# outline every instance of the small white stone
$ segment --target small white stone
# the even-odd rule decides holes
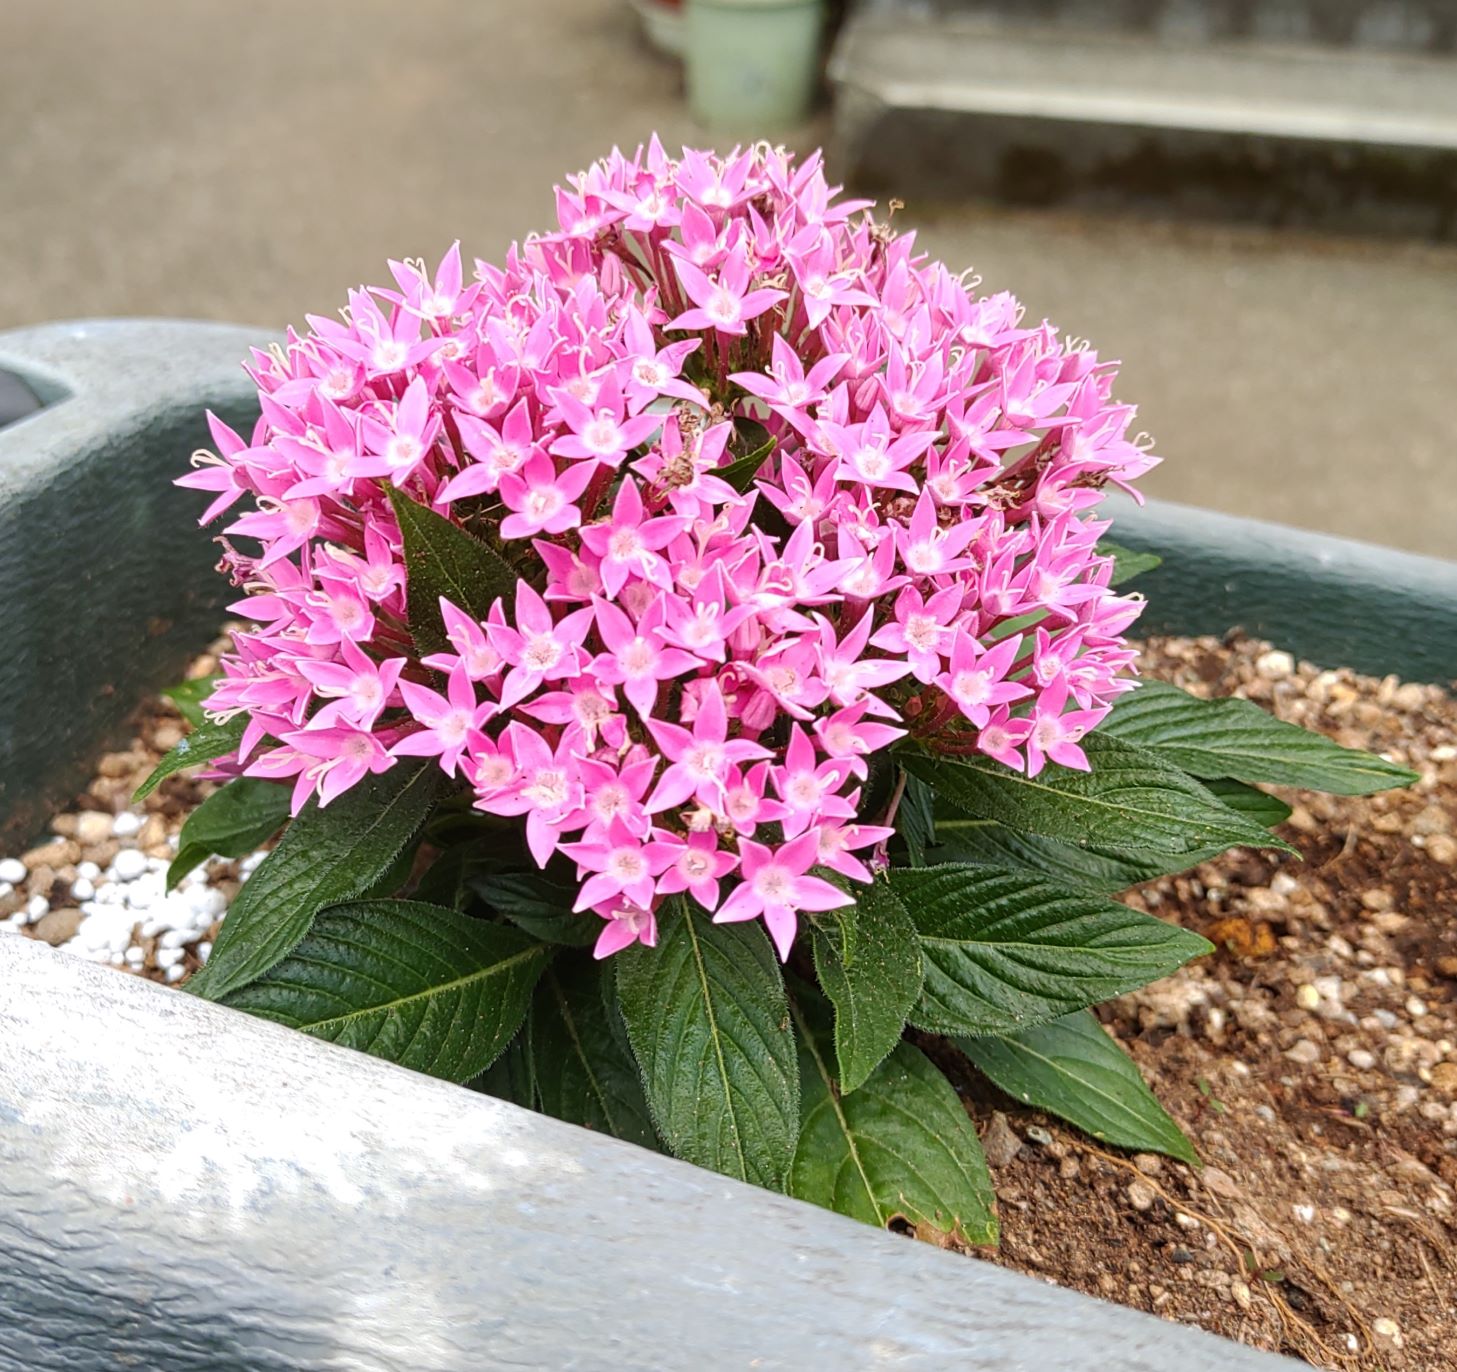
[[[133,837],[143,828],[144,821],[142,817],[130,811],[123,811],[115,816],[112,823],[112,833],[114,837],[121,839]]]
[[[227,909],[227,898],[223,892],[215,888],[205,888],[193,897],[193,909],[211,919],[222,915]]]
[[[1307,983],[1300,986],[1296,993],[1296,1001],[1298,1006],[1305,1010],[1312,1011],[1318,1008],[1321,998],[1318,989],[1312,984]]]
[[[95,894],[95,888],[92,882],[84,877],[79,876],[71,885],[71,897],[78,902],[90,900]]]
[[[0,880],[13,885],[18,884],[26,880],[28,874],[25,865],[19,859],[13,858],[0,859]]]
[[[48,900],[41,896],[33,896],[25,907],[25,913],[31,922],[38,920],[48,914],[51,908]]]
[[[1270,650],[1260,656],[1255,663],[1256,670],[1263,676],[1272,680],[1280,680],[1291,676],[1295,669],[1295,663],[1291,654],[1280,650]]]
[[[76,868],[78,877],[94,882],[101,876],[101,868],[93,861],[87,860],[78,864]]]
[[[1406,1012],[1413,1018],[1420,1018],[1428,1014],[1428,1007],[1422,999],[1414,995],[1408,998],[1405,1003]]]
[[[108,960],[112,966],[120,967],[125,965],[125,959],[123,954],[119,952],[114,952],[109,955]]]
[[[162,949],[166,950],[181,949],[192,937],[190,931],[184,929],[172,928],[161,935],[159,942]]]
[[[184,950],[179,946],[167,946],[164,941],[164,946],[158,949],[154,956],[158,967],[166,969],[178,964],[184,958]]]
[[[143,965],[145,961],[145,952],[143,948],[134,945],[127,948],[125,952],[125,958],[128,964],[134,966],[139,967]]]
[[[213,945],[209,939],[199,942],[195,950],[196,955],[200,961],[206,962],[210,956]]]
[[[1375,1067],[1376,1060],[1373,1054],[1367,1050],[1358,1048],[1347,1053],[1347,1060],[1351,1065],[1359,1070],[1370,1070]]]
[[[112,873],[118,881],[131,882],[141,877],[148,869],[147,857],[139,850],[129,849],[118,853],[113,861],[111,868]]]
[[[140,924],[140,933],[143,938],[155,937],[163,931],[164,926],[158,919],[150,918]]]
[[[9,882],[0,882],[0,899],[3,899],[13,894],[14,888],[13,884]]]
[[[1315,1217],[1315,1207],[1308,1203],[1297,1203],[1291,1206],[1295,1218],[1304,1224],[1311,1224]]]
[[[186,971],[185,967],[180,964],[175,964],[165,969],[164,975],[165,981],[169,984],[174,984],[182,979]]]

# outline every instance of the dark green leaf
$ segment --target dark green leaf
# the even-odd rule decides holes
[[[442,596],[476,619],[484,619],[498,596],[512,604],[519,578],[513,568],[494,549],[428,508],[416,502],[392,486],[386,486],[402,534],[407,576],[408,617],[416,646],[423,653],[440,652],[449,647],[438,602]]]
[[[1227,777],[1203,779],[1202,784],[1225,805],[1268,829],[1274,828],[1288,820],[1292,812],[1290,807],[1278,798],[1258,788]]]
[[[186,722],[193,728],[201,726],[206,720],[201,703],[210,696],[220,678],[217,674],[189,679],[165,689],[160,694],[171,700]]]
[[[467,1083],[470,1089],[533,1110],[538,1108],[534,1079],[531,1075],[525,1032],[516,1035],[501,1054],[484,1073]]]
[[[1098,543],[1095,551],[1101,556],[1111,556],[1114,560],[1114,569],[1109,584],[1116,587],[1162,564],[1163,559],[1155,554],[1130,549],[1104,539]]]
[[[1143,986],[1212,949],[1205,939],[1114,902],[1040,880],[1027,873],[956,864],[920,869],[893,869],[890,882],[911,913],[920,934],[925,973],[924,990],[910,1018],[917,1026],[937,1032],[974,1035],[1011,1033]]]
[[[658,1146],[637,1066],[624,1035],[616,1034],[608,1016],[617,1014],[615,1003],[604,997],[602,981],[611,971],[587,958],[564,958],[546,972],[535,990],[528,1030],[531,1069],[542,1111],[555,1117],[654,1149]]]
[[[223,998],[225,1004],[438,1077],[462,1083],[484,1071],[522,1025],[534,986],[552,951],[521,932],[436,907],[408,901],[363,901],[335,906],[318,914],[306,938],[267,974]]]
[[[572,908],[580,888],[554,881],[543,872],[496,873],[470,878],[470,887],[488,906],[540,940],[572,947],[588,946],[595,942],[602,929],[602,919],[590,912],[573,913]]]
[[[915,923],[887,881],[878,878],[872,885],[846,884],[844,888],[856,898],[854,943],[842,956],[842,941],[826,928],[816,927],[813,937],[814,963],[821,986],[835,1008],[834,1047],[841,1092],[855,1092],[900,1040],[907,1016],[919,996],[922,984],[922,967]]]
[[[799,1128],[798,1066],[781,973],[765,931],[758,921],[714,924],[678,898],[660,914],[658,947],[633,946],[615,956],[619,1002],[659,1134],[677,1156],[711,1169],[774,1189],[783,1189]]]
[[[444,849],[419,877],[410,898],[459,910],[463,909],[473,889],[471,882],[491,871],[494,838],[482,838],[453,843]]]
[[[301,942],[319,909],[361,896],[383,877],[426,821],[441,773],[432,759],[410,764],[401,763],[354,786],[322,810],[313,802],[287,828],[278,844],[243,887],[226,916],[206,967],[189,981],[189,990],[215,1001],[267,972]]]
[[[1031,834],[1021,834],[988,820],[941,820],[938,832],[939,843],[928,856],[933,863],[959,862],[1027,872],[1076,889],[1107,894],[1123,890],[1160,875],[1184,870],[1220,850],[1149,857],[1097,846],[1079,846]]]
[[[1093,734],[1082,740],[1092,771],[1082,772],[1051,764],[1033,778],[984,757],[938,758],[910,750],[902,758],[907,769],[930,784],[938,795],[977,818],[991,819],[1013,830],[1080,844],[1172,855],[1233,846],[1288,847],[1257,824],[1225,806],[1197,782],[1155,754],[1117,739]]]
[[[1147,681],[1120,699],[1099,732],[1153,750],[1174,765],[1199,777],[1232,777],[1245,782],[1263,782],[1347,795],[1363,795],[1416,782],[1418,775],[1374,755],[1342,747],[1323,736],[1279,720],[1250,701],[1231,697],[1204,701],[1163,682]]]
[[[1194,1165],[1199,1161],[1192,1144],[1158,1102],[1123,1049],[1106,1033],[1092,1013],[1083,1011],[1005,1038],[958,1038],[957,1043],[981,1072],[1012,1098],[1064,1118],[1096,1139],[1125,1148],[1163,1153]]]
[[[238,747],[248,720],[246,713],[238,713],[222,724],[204,722],[187,735],[166,755],[133,795],[133,802],[139,802],[151,793],[165,778],[178,772],[202,765],[235,752]]]
[[[770,437],[767,441],[747,455],[734,461],[727,466],[715,470],[710,474],[726,482],[741,494],[747,491],[762,468],[775,450],[776,440]]]
[[[291,793],[289,787],[258,778],[238,777],[209,796],[188,816],[180,832],[178,854],[169,867],[167,883],[169,889],[212,854],[233,859],[249,854],[276,832],[288,819]]]
[[[963,1105],[948,1082],[923,1054],[909,1044],[899,1044],[852,1096],[839,1095],[833,1077],[827,1007],[812,993],[796,990],[793,1008],[801,1034],[801,1072],[804,1094],[802,1124],[788,1182],[791,1195],[881,1228],[902,1217],[924,1238],[951,1236],[970,1244],[994,1244],[997,1238],[993,1191],[978,1138]]]
[[[934,795],[930,787],[919,778],[904,772],[905,784],[896,816],[896,827],[900,837],[905,844],[911,866],[926,866],[927,851],[936,841]]]

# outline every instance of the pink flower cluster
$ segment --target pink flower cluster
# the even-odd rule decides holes
[[[250,507],[226,528],[224,565],[247,594],[232,608],[257,626],[237,635],[208,711],[250,717],[234,770],[294,781],[296,807],[316,793],[321,805],[402,757],[429,756],[472,789],[482,812],[520,817],[539,865],[559,851],[577,867],[581,909],[604,919],[597,955],[656,938],[655,907],[682,891],[720,920],[761,919],[786,957],[801,913],[850,903],[823,871],[864,882],[891,832],[892,813],[861,813],[871,757],[908,734],[942,753],[981,753],[1034,774],[1049,760],[1086,768],[1078,741],[1126,687],[1133,654],[1122,638],[1141,605],[1110,590],[1111,560],[1094,549],[1106,525],[1088,517],[1107,484],[1126,485],[1156,461],[1126,434],[1133,410],[1110,399],[1115,367],[1046,326],[1026,327],[1011,295],[986,296],[827,186],[817,155],[798,165],[781,149],[667,155],[657,141],[631,158],[615,153],[556,191],[559,226],[464,279],[457,246],[431,275],[420,262],[391,262],[396,288],[353,291],[342,321],[310,317],[311,331],[252,359],[263,412],[250,443],[214,420],[216,445],[181,482],[215,494],[206,522],[247,496]],[[406,570],[388,485],[492,542],[527,578],[482,620],[442,600],[449,650],[421,657],[406,620]],[[752,474],[741,458],[773,446]]]

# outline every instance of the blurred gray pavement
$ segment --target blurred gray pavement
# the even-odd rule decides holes
[[[552,183],[616,144],[635,145],[656,128],[667,144],[710,141],[685,111],[678,68],[647,51],[623,0],[0,0],[0,328],[70,316],[148,314],[233,320],[272,328],[338,307],[348,286],[387,279],[387,256],[438,256],[454,237],[474,256],[497,257],[510,240],[549,222]],[[1166,462],[1145,484],[1151,494],[1457,558],[1457,248],[1273,231],[912,203],[897,219],[955,267],[975,265],[988,289],[1013,289],[1029,308],[1125,362],[1120,394],[1136,403]],[[789,138],[803,148],[824,137],[822,123]]]

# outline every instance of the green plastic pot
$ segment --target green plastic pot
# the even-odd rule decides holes
[[[817,88],[824,21],[823,0],[686,0],[686,61],[689,102],[695,116],[710,129],[771,130],[801,124],[808,114]]]

